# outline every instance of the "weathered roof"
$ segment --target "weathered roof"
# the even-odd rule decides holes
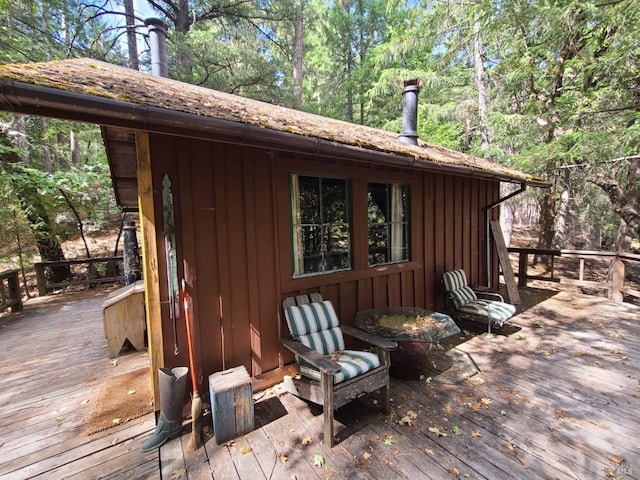
[[[448,171],[512,182],[543,185],[539,179],[489,160],[468,155],[421,141],[418,146],[407,145],[399,142],[395,133],[324,117],[143,73],[130,69],[90,59],[73,59],[42,63],[0,65],[0,109],[21,112],[55,116],[107,125],[145,130],[170,132],[178,130],[186,136],[190,131],[209,130],[231,133],[239,138],[265,139],[277,140],[276,144],[295,143],[305,140],[307,145],[315,145],[314,150],[322,150],[323,146],[330,146],[332,151],[346,150],[345,156],[358,150],[360,159],[367,159],[366,154],[383,154],[405,166]]]

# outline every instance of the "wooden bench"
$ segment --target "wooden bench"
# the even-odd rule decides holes
[[[123,287],[109,294],[103,305],[104,327],[110,358],[117,357],[126,339],[130,342],[136,350],[141,351],[145,350],[145,317],[144,294],[144,285],[141,280],[133,284]]]

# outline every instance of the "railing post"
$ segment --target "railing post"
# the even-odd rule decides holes
[[[43,263],[39,262],[34,263],[34,268],[36,273],[36,277],[38,290],[38,296],[46,296],[48,292],[47,286],[47,282],[45,274],[45,267]]]
[[[528,259],[528,252],[520,250],[519,254],[518,281],[518,287],[523,288],[527,286],[527,281]]]
[[[620,258],[616,256],[612,263],[612,285],[611,289],[609,293],[609,298],[615,301],[622,302],[623,300],[623,293],[625,274],[625,264]]]
[[[7,278],[8,283],[10,298],[16,302],[11,307],[11,312],[17,312],[22,311],[23,307],[21,297],[21,292],[19,283],[18,270],[15,270],[12,275]]]

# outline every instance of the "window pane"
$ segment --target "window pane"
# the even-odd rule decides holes
[[[409,237],[408,212],[408,185],[402,184],[368,183],[368,220],[369,264],[374,265],[409,260],[409,255],[408,241]]]
[[[320,223],[320,185],[319,178],[315,177],[302,176],[298,176],[300,200],[299,198],[301,222],[304,224],[315,224]]]
[[[325,272],[335,270],[342,270],[351,268],[350,241],[350,232],[348,217],[347,181],[343,179],[292,175],[292,189],[293,269],[295,275]]]
[[[347,195],[346,180],[342,179],[322,178],[322,191],[323,207],[322,214],[323,222],[328,223],[343,223],[347,221]]]

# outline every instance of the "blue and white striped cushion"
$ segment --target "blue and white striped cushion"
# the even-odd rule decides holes
[[[446,291],[454,291],[467,286],[467,281],[465,272],[461,268],[456,270],[448,271],[443,274],[443,280],[444,286]]]
[[[330,301],[326,300],[321,302],[314,302],[310,304],[295,306],[290,306],[286,308],[285,315],[289,329],[293,338],[308,347],[324,355],[330,354],[337,350],[344,350],[345,346],[344,341],[337,316],[333,307]]]
[[[453,301],[455,308],[459,309],[468,302],[478,300],[478,299],[474,291],[469,287],[465,286],[449,292],[451,301]]]
[[[492,322],[497,324],[502,325],[515,313],[515,306],[503,302],[486,300],[477,300],[465,303],[462,307],[459,308],[460,311],[476,315],[480,315],[491,319]]]
[[[309,304],[297,306],[290,306],[286,308],[285,315],[292,337],[297,339],[300,336],[326,329],[339,326],[339,321],[330,300],[326,300],[321,302],[314,302]]]
[[[369,352],[345,350],[341,352],[340,356],[337,362],[343,369],[334,376],[334,383],[339,383],[343,381],[357,376],[379,367],[380,363],[379,357],[374,353]],[[319,381],[321,376],[319,371],[305,362],[300,362],[300,370],[301,374],[309,378]]]
[[[340,351],[344,350],[345,346],[341,329],[336,327],[311,333],[307,335],[302,335],[295,339],[304,345],[324,355],[328,355],[331,354],[337,350]]]

